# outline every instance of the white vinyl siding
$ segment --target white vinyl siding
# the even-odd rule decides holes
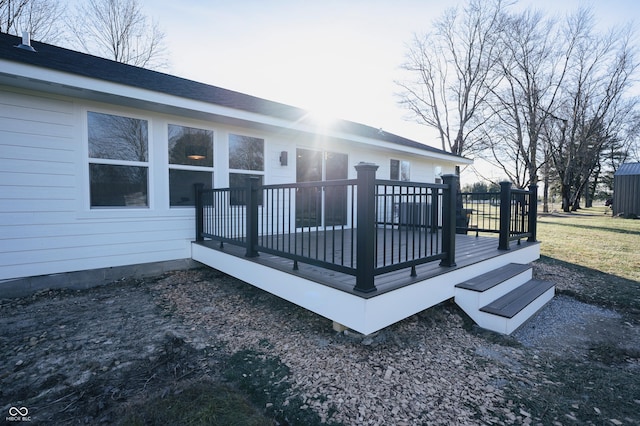
[[[194,236],[193,214],[172,214],[167,207],[163,210],[145,209],[141,211],[90,210],[87,198],[89,194],[86,149],[86,108],[71,100],[17,90],[0,86],[0,280],[141,263],[190,258],[190,242]],[[149,191],[166,191],[168,172],[165,165],[163,176],[149,175]]]

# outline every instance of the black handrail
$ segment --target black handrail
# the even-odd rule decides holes
[[[259,185],[259,179],[249,179],[245,187],[203,190],[202,186],[196,186],[196,241],[207,239],[220,242],[221,249],[227,243],[245,247],[247,257],[259,256],[260,251],[293,260],[295,270],[300,262],[355,276],[357,281],[354,290],[365,293],[376,292],[375,276],[409,267],[414,277],[418,265],[439,260],[442,267],[455,266],[455,251],[456,233],[469,231],[499,233],[499,249],[508,251],[510,242],[524,238],[535,242],[537,189],[534,185],[529,190],[513,189],[510,183],[501,183],[501,193],[456,193],[458,176],[444,175],[442,184],[434,184],[375,179],[377,165],[362,163],[356,166],[357,179],[270,185]],[[469,218],[464,228],[455,226],[460,213],[467,213]]]
[[[499,249],[508,250],[510,241],[521,241],[524,237],[529,242],[536,242],[537,212],[537,186],[530,186],[528,190],[513,188],[511,182],[501,182],[501,192],[458,193],[462,210],[461,214],[466,218],[466,226],[459,226],[458,231],[462,233],[475,232],[477,237],[480,233],[494,233],[499,234]]]
[[[355,179],[258,186],[257,179],[250,180],[244,188],[203,189],[201,185],[196,187],[196,241],[207,239],[219,242],[222,249],[225,242],[246,248],[246,257],[256,257],[261,251],[294,260],[294,270],[302,262],[355,276],[357,281],[354,290],[366,293],[376,291],[375,276],[409,267],[413,276],[417,265],[438,260],[445,266],[455,266],[455,227],[450,225],[456,221],[450,218],[452,199],[455,206],[455,198],[450,193],[457,185],[455,176],[448,177],[444,184],[428,184],[374,179],[377,165],[362,163],[355,167],[359,176]]]

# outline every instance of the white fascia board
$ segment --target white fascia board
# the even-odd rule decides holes
[[[446,161],[458,165],[462,165],[473,164],[473,160],[467,158],[455,156],[451,154],[434,152],[392,143],[375,139],[361,138],[370,142],[363,142],[372,145],[377,145],[383,148],[391,150],[402,151],[414,155]]]

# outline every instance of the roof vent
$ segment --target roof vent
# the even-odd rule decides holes
[[[36,50],[31,46],[30,33],[26,31],[25,30],[22,34],[22,43],[14,47],[29,51],[36,52]]]

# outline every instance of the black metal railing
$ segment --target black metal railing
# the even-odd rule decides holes
[[[442,207],[452,200],[450,188],[455,188],[455,175],[443,184],[426,184],[375,180],[376,165],[361,164],[356,167],[357,179],[260,186],[258,179],[249,178],[246,187],[203,190],[202,185],[196,188],[196,233],[198,241],[209,240],[219,241],[221,249],[227,243],[244,247],[247,258],[257,256],[259,251],[294,260],[293,268],[298,269],[298,261],[355,276],[356,282],[355,290],[368,293],[376,290],[374,276],[409,267],[413,276],[417,265],[438,260],[445,266],[454,266],[455,237],[445,237],[453,222],[446,217]]]
[[[512,189],[510,184],[504,184],[501,193],[473,194],[456,194],[457,175],[445,175],[441,184],[376,180],[377,165],[362,163],[356,166],[357,178],[340,180],[273,185],[259,185],[259,178],[249,178],[245,187],[203,190],[201,185],[196,188],[196,240],[218,240],[222,249],[226,243],[244,247],[246,257],[256,257],[262,252],[293,260],[293,268],[298,270],[298,261],[355,276],[357,281],[354,290],[365,293],[376,291],[375,276],[407,268],[414,277],[418,265],[439,260],[441,266],[455,266],[455,244],[456,230],[499,233],[499,249],[508,249],[510,241],[528,237],[531,242],[535,240],[535,187],[529,191]],[[455,226],[460,204],[469,215],[469,220],[463,228]]]
[[[475,232],[477,237],[480,233],[492,233],[499,234],[499,249],[508,250],[510,241],[519,241],[524,238],[528,238],[528,241],[535,241],[537,205],[537,186],[530,186],[529,190],[512,188],[511,182],[501,182],[501,192],[459,193],[458,216],[463,218],[464,225],[459,221],[457,229],[462,233]]]
[[[500,250],[509,250],[509,242],[515,240],[520,244],[521,239],[526,238],[530,242],[535,241],[536,237],[537,215],[537,185],[531,185],[529,190],[521,189],[514,189],[510,182],[501,182],[500,205],[500,222],[499,245]]]
[[[459,201],[458,205],[461,206],[461,212],[457,215],[463,220],[459,220],[458,229],[462,233],[475,232],[477,237],[479,233],[499,233],[500,229],[500,192],[478,192],[470,193],[465,192],[458,193]]]
[[[442,226],[442,210],[443,200],[448,186],[444,184],[433,184],[384,180],[376,180],[376,223],[378,230],[376,234],[376,271],[381,274],[408,267],[412,267],[412,275],[415,276],[415,266],[420,264],[443,259],[446,255],[443,249]]]
[[[356,217],[354,204],[357,196],[356,180],[336,180],[334,181],[312,182],[278,185],[265,185],[261,187],[264,203],[258,214],[258,222],[256,240],[256,251],[269,253],[294,260],[294,269],[298,268],[298,261],[349,274],[355,275],[357,264],[354,245]]]

